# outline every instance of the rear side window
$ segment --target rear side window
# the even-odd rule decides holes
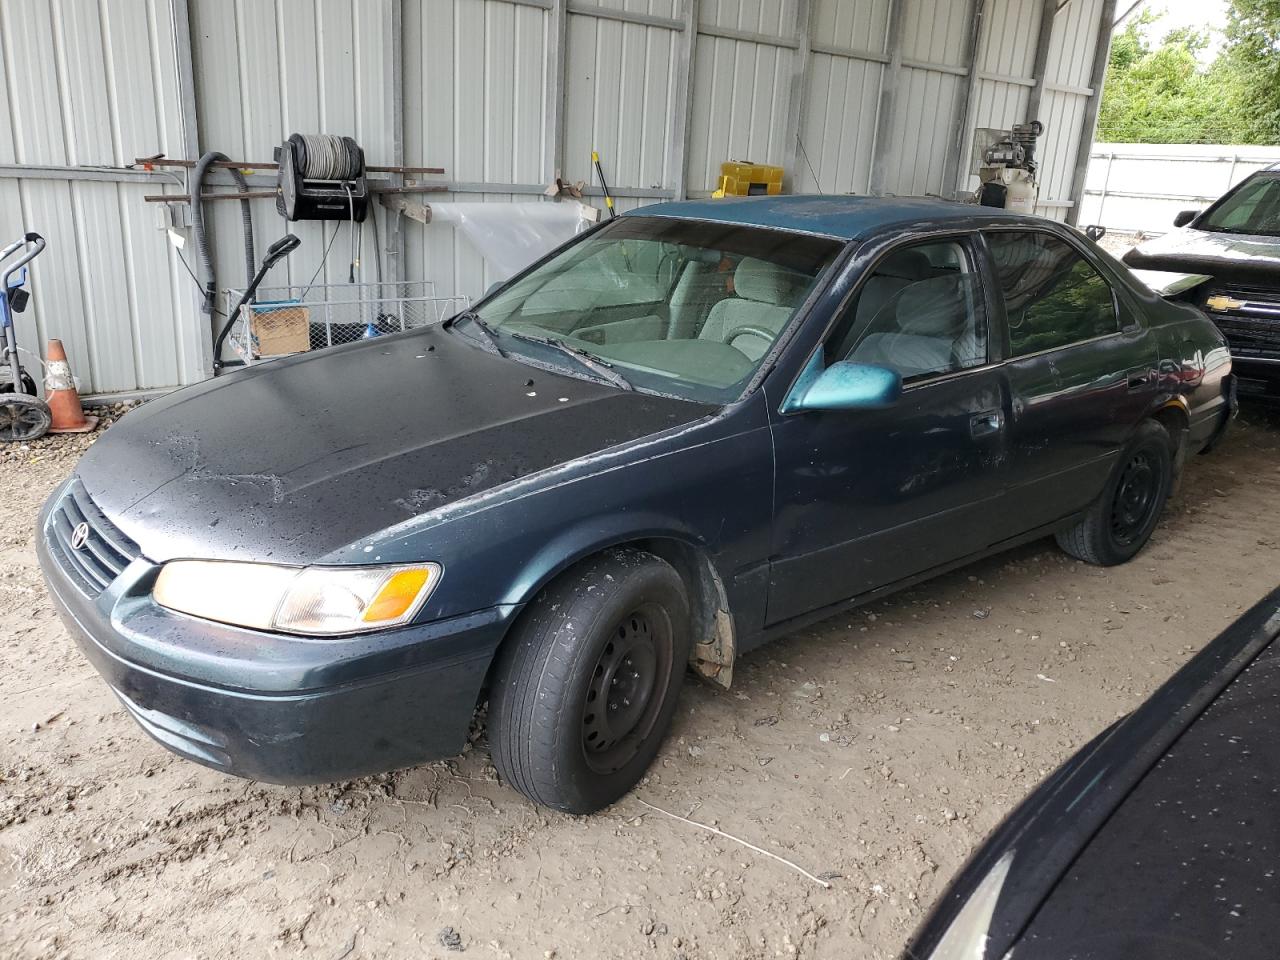
[[[1106,280],[1068,243],[1051,235],[1037,232],[996,232],[987,236],[1006,309],[1012,356],[1021,356],[1061,347],[1116,332],[1119,327],[1113,292]]]

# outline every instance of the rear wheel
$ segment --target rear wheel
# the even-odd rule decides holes
[[[670,725],[689,652],[689,619],[687,593],[677,571],[656,556],[625,548],[582,562],[550,586],[531,604],[501,653],[490,699],[489,730],[494,763],[504,779],[535,802],[577,815],[594,812],[624,796],[647,770]]]
[[[1173,484],[1173,447],[1167,428],[1154,421],[1145,421],[1122,453],[1101,496],[1076,526],[1057,535],[1057,542],[1064,551],[1082,561],[1103,566],[1116,565],[1128,561],[1145,546],[1159,520]]]
[[[9,442],[20,442],[32,440],[43,436],[51,426],[51,414],[45,402],[36,397],[18,393],[0,394],[0,441]]]

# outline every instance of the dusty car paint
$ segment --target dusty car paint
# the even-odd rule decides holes
[[[458,749],[489,662],[520,609],[568,565],[611,546],[636,542],[676,563],[694,594],[700,672],[728,682],[734,656],[798,625],[1067,523],[1092,498],[1114,452],[1143,416],[1173,410],[1194,451],[1226,425],[1228,359],[1221,338],[1196,310],[1151,295],[1074,232],[1047,221],[934,201],[870,201],[856,197],[660,204],[642,215],[745,223],[836,237],[845,247],[737,400],[717,407],[638,392],[501,359],[449,328],[427,329],[258,367],[173,395],[125,419],[91,449],[77,476],[88,496],[138,547],[127,573],[97,598],[84,598],[69,581],[48,538],[62,491],[46,507],[41,557],[54,594],[87,652],[146,725],[200,722],[230,744],[218,767],[267,779],[306,780],[391,768]],[[897,405],[883,411],[784,412],[785,401],[870,264],[897,245],[935,236],[966,236],[981,251],[981,231],[1013,226],[1046,230],[1080,247],[1112,281],[1134,326],[1075,355],[1007,359],[999,335],[986,367],[905,392]],[[443,565],[443,580],[411,627],[351,640],[315,642],[199,623],[157,608],[147,594],[161,562],[185,556],[308,564],[431,561]],[[289,756],[288,709],[260,722],[280,731],[273,756],[242,759],[253,730],[216,707],[218,688],[282,698],[390,681],[399,667],[427,670],[441,662],[451,694],[412,726],[369,714],[321,759]],[[380,693],[388,704],[419,704],[421,676]],[[202,687],[198,694],[160,693],[150,669]],[[1001,413],[995,433],[973,442],[974,417]],[[308,723],[326,730],[326,710],[316,704]],[[995,332],[1003,320],[993,297],[987,307]],[[1139,368],[1149,375],[1132,391],[1128,375]],[[164,703],[147,715],[147,696]]]
[[[1280,701],[1280,591],[1275,591],[1242,616],[1126,718],[1115,723],[1058,768],[993,831],[951,883],[906,950],[908,960],[950,960],[969,956],[1071,958],[1272,957],[1277,934],[1275,850],[1280,842],[1280,821],[1273,816],[1277,752],[1271,731]]]

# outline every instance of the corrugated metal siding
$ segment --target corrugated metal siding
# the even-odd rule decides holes
[[[554,133],[545,121],[554,57],[554,14],[548,6],[489,0],[186,0],[190,11],[200,148],[261,161],[292,131],[351,134],[375,165],[394,160],[395,99],[387,95],[395,41],[403,54],[404,163],[443,167],[460,192],[434,198],[497,202],[536,198],[500,187],[546,183]],[[797,0],[701,0],[693,49],[690,136],[684,158],[688,191],[703,196],[717,185],[719,163],[730,158],[789,164],[789,182],[796,191],[866,192],[872,179],[892,0],[810,0],[810,52],[796,116],[791,109],[804,38],[797,36]],[[163,208],[141,203],[142,193],[179,189],[161,177],[114,182],[46,177],[0,175],[0,215],[6,230],[29,226],[49,234],[52,247],[36,268],[36,307],[21,318],[23,343],[34,348],[49,334],[64,333],[77,371],[93,392],[166,386],[202,377],[210,321],[195,314],[194,285],[165,239]],[[169,0],[0,0],[0,81],[13,124],[0,130],[0,164],[122,166],[150,152],[185,153]],[[594,182],[590,152],[597,149],[615,190],[670,189],[679,179],[672,118],[684,98],[680,0],[594,0],[594,6],[665,20],[665,27],[569,13],[565,27],[563,176]],[[963,101],[971,7],[965,0],[903,0],[902,66],[883,150],[884,189],[901,194],[952,191],[946,179],[954,113]],[[1046,124],[1042,197],[1067,199],[1102,0],[1071,0],[1056,20],[1041,118]],[[968,124],[1003,128],[1025,118],[1041,0],[989,0]],[[492,279],[481,256],[447,226],[402,219],[405,278],[434,280],[441,295],[482,293]],[[345,224],[284,224],[269,201],[253,202],[259,251],[290,228],[304,244],[272,277],[271,284],[346,281],[350,229]],[[205,206],[221,287],[243,282],[238,203]],[[373,280],[391,215],[381,207],[363,232],[362,279]],[[968,142],[959,165],[960,186],[970,187]],[[618,198],[620,211],[654,201],[650,198]],[[397,6],[403,18],[399,38],[392,38]],[[269,175],[252,178],[258,187],[275,184]]]
[[[977,62],[981,76],[976,90],[960,168],[961,190],[975,190],[979,182],[973,170],[973,130],[977,128],[1006,129],[1028,118],[1026,114],[1031,95],[1032,73],[1035,57],[1035,39],[1038,34],[1043,5],[1039,0],[988,0],[987,21],[979,39]]]
[[[24,348],[42,353],[48,337],[61,337],[84,388],[90,392],[129,391],[192,382],[203,376],[201,330],[178,318],[190,317],[193,287],[170,246],[157,209],[142,202],[143,194],[156,191],[158,178],[137,178],[132,182],[96,182],[88,178],[48,179],[34,172],[28,177],[0,180],[0,239],[6,242],[25,230],[36,230],[49,240],[49,248],[32,266],[32,301],[28,311],[17,316],[18,340]],[[80,165],[125,166],[140,154],[182,151],[170,16],[165,0],[115,0],[110,4],[39,0],[5,0],[0,6],[0,96],[8,103],[10,124],[0,134],[0,163],[64,167]]]
[[[798,192],[860,193],[868,190],[880,89],[885,68],[881,62],[817,51],[811,55],[805,96],[807,107],[800,132],[802,149],[793,178]],[[889,11],[889,0],[852,4],[838,0],[813,0],[811,35],[816,40],[849,51],[883,54],[886,48]]]
[[[1040,118],[1047,128],[1039,146],[1041,199],[1061,201],[1071,199],[1072,178],[1089,98],[1087,92],[1098,38],[1097,31],[1104,0],[1072,0],[1055,18],[1046,69],[1047,86],[1041,105]],[[1061,220],[1067,212],[1064,208],[1041,206],[1037,212]],[[1074,88],[1070,90],[1055,89],[1055,85]]]

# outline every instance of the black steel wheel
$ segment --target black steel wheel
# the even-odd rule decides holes
[[[615,631],[616,637],[606,643],[592,672],[582,706],[582,746],[589,766],[598,773],[607,775],[623,768],[636,754],[650,733],[662,707],[661,680],[670,674],[673,651],[673,631],[667,611],[653,604],[646,605],[623,616]]]
[[[675,569],[658,557],[635,549],[619,549],[588,559],[563,574],[530,605],[505,642],[494,673],[489,706],[489,740],[495,765],[503,779],[535,802],[570,813],[583,814],[597,811],[625,795],[649,767],[671,722],[691,645],[686,588]]]
[[[1158,522],[1173,485],[1173,445],[1167,429],[1160,423],[1148,420],[1143,423],[1122,452],[1100,497],[1074,527],[1057,534],[1057,541],[1064,551],[1080,560],[1102,566],[1114,565],[1128,561],[1145,546]]]
[[[1130,544],[1148,528],[1153,510],[1157,507],[1162,488],[1160,468],[1150,450],[1140,449],[1122,465],[1116,491],[1111,502],[1111,535],[1115,543],[1122,546]]]
[[[29,395],[10,392],[6,394],[0,394],[0,442],[22,442],[36,439],[44,435],[51,426],[51,415],[48,407],[43,400]]]

